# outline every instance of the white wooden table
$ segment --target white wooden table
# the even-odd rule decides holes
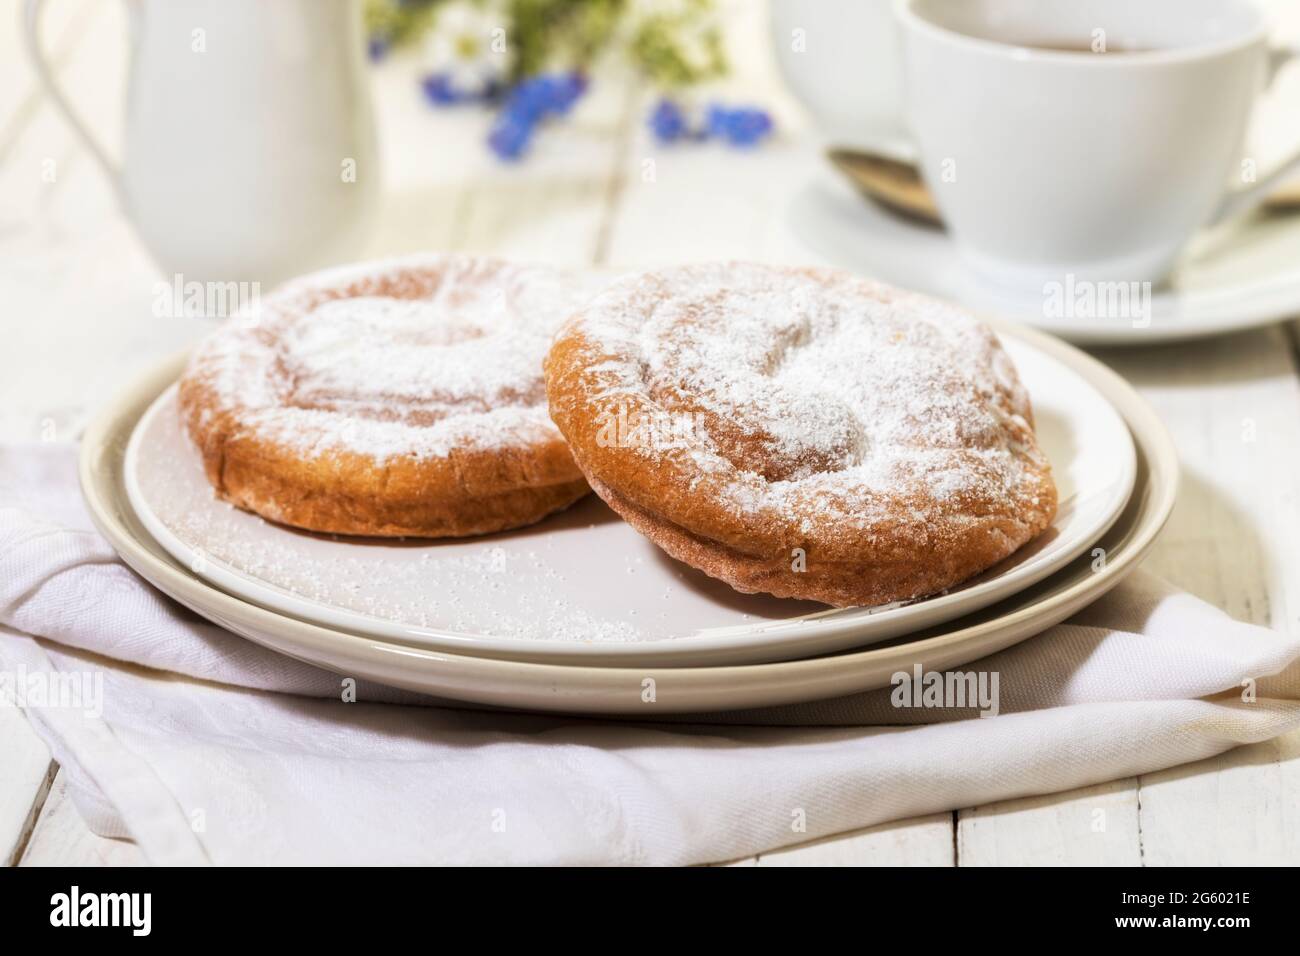
[[[643,128],[649,93],[623,80],[597,81],[573,121],[541,133],[533,154],[520,167],[500,167],[484,150],[486,115],[432,110],[420,101],[408,62],[390,61],[375,72],[388,195],[374,255],[429,249],[472,250],[561,263],[631,266],[731,257],[790,262],[810,259],[785,230],[784,209],[818,163],[792,107],[774,85],[759,3],[737,2],[729,39],[741,53],[732,98],[773,106],[785,135],[756,152],[737,153],[709,146],[657,149]],[[0,0],[0,297],[5,344],[0,353],[0,440],[75,439],[83,421],[112,391],[156,359],[203,334],[197,321],[153,317],[150,306],[156,275],[90,160],[40,93],[20,51],[17,0]],[[1186,470],[1181,500],[1147,567],[1242,619],[1293,631],[1300,626],[1300,520],[1296,476],[1300,468],[1300,386],[1296,329],[1283,325],[1205,343],[1096,353],[1141,390],[1172,429]],[[1187,766],[1079,790],[898,822],[739,862],[746,864],[1243,864],[1300,862],[1300,738],[1300,732]],[[71,804],[59,769],[18,710],[0,707],[0,862],[31,864],[141,863],[135,845],[91,835]],[[51,4],[47,37],[63,81],[99,136],[116,145],[125,77],[124,9],[103,0],[60,0]],[[1097,808],[1105,809],[1106,830],[1094,830]]]

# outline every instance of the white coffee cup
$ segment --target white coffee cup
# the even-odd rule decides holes
[[[903,121],[900,53],[891,0],[769,0],[770,35],[777,64],[789,88],[810,112],[819,132],[833,146],[865,149],[903,159],[915,158]]]
[[[1269,175],[1255,175],[1253,162],[1241,152],[1252,107],[1281,56],[1270,54],[1263,15],[1247,0],[896,0],[903,45],[905,112],[919,150],[923,175],[960,250],[978,270],[1001,284],[1028,289],[1069,276],[1088,281],[1157,281],[1168,274],[1184,244],[1198,228],[1251,207],[1300,166],[1298,155]]]

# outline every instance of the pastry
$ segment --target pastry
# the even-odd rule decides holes
[[[462,256],[428,256],[328,271],[296,281],[225,324],[197,348],[179,385],[181,414],[218,496],[271,520],[308,530],[355,535],[440,537],[482,534],[527,525],[580,499],[589,489],[546,411],[541,364],[556,326],[591,292],[591,279],[489,259]]]
[[[743,591],[814,600],[837,606],[877,605],[931,595],[953,587],[1005,558],[1044,530],[1054,518],[1057,496],[1049,465],[1035,438],[1030,402],[1010,359],[990,329],[953,306],[839,272],[744,264],[688,266],[623,278],[582,307],[562,328],[545,362],[550,412],[594,490],[630,524],[673,557]]]

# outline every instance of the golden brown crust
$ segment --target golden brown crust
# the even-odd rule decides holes
[[[202,396],[203,388],[187,378],[181,382],[181,405],[190,434],[202,455],[205,473],[220,498],[279,523],[312,531],[363,536],[456,537],[491,533],[529,525],[576,502],[590,491],[562,441],[529,450],[457,455],[442,459],[377,462],[367,456],[337,451],[310,461],[295,450],[260,439],[235,423],[203,414],[210,406]]]
[[[337,390],[334,378],[319,377],[334,389],[308,388],[295,362],[300,359],[286,343],[321,303],[359,296],[417,299],[438,292],[440,281],[465,281],[471,276],[491,282],[500,265],[487,260],[438,257],[325,275],[317,282],[301,283],[264,302],[259,320],[239,326],[236,319],[197,349],[178,388],[182,419],[203,460],[205,472],[219,497],[271,520],[307,530],[351,535],[437,537],[483,534],[528,525],[579,500],[589,490],[558,432],[547,423],[538,428],[531,418],[545,415],[539,367],[533,381],[503,381],[503,387],[472,396],[456,393],[431,406],[386,396],[379,386],[380,400]],[[433,441],[427,433],[449,422],[448,407],[457,415],[455,428]],[[389,345],[370,343],[374,359],[385,365]],[[409,328],[393,349],[411,347]],[[385,428],[369,437],[366,429]]]
[[[561,331],[545,362],[550,411],[592,487],[617,513],[671,555],[742,591],[816,600],[838,606],[875,605],[944,591],[1003,559],[1048,527],[1056,511],[1056,487],[1033,434],[1029,402],[996,338],[980,324],[944,313],[930,323],[905,316],[938,306],[876,284],[820,270],[789,270],[734,264],[725,267],[681,269],[622,282],[594,301]],[[865,361],[889,361],[889,348],[910,349],[897,381],[916,392],[911,406],[892,415],[905,426],[902,444],[892,448],[897,481],[860,478],[877,449],[876,405],[846,403],[858,417],[822,414],[838,392],[819,405],[772,399],[773,370],[787,367],[816,335],[829,334],[825,321],[788,321],[780,311],[757,331],[745,325],[749,302],[767,303],[822,289],[835,293],[826,303],[849,316],[834,321],[842,334],[855,305],[886,307],[862,319],[863,333],[880,339]],[[691,428],[672,429],[669,441],[634,440],[611,440],[611,421],[661,423],[685,415]],[[920,363],[960,354],[974,372],[935,367],[931,383],[913,381]],[[789,436],[780,412],[788,407],[808,416],[807,435]],[[950,406],[925,422],[935,396]],[[730,374],[738,383],[727,392],[712,383]],[[721,346],[722,371],[704,353]],[[942,459],[926,474],[913,462]]]
[[[788,551],[778,551],[776,558],[747,555],[714,541],[710,541],[637,506],[596,479],[588,477],[593,490],[628,523],[675,559],[729,584],[742,593],[768,593],[777,597],[815,600],[838,607],[874,606],[940,592],[992,566],[1016,549],[1012,543],[1022,530],[1017,522],[988,522],[980,532],[968,534],[959,547],[939,554],[925,553],[909,559],[885,561],[878,557],[868,562],[822,558],[815,550],[805,551],[804,572],[794,572],[795,557]]]

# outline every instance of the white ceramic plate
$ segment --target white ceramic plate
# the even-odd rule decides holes
[[[1107,556],[1100,568],[1085,554],[1054,575],[989,608],[909,638],[850,653],[785,662],[726,667],[636,668],[538,664],[445,653],[318,626],[270,611],[225,593],[189,572],[152,539],[132,509],[124,488],[123,451],[143,412],[180,373],[179,358],[146,375],[102,412],[88,429],[82,443],[79,472],[88,510],[101,532],[129,566],[163,592],[203,616],[263,646],[344,675],[375,680],[449,700],[487,706],[571,713],[628,715],[645,719],[678,712],[698,715],[819,700],[887,686],[893,674],[918,665],[929,671],[956,667],[1005,648],[1065,619],[1118,584],[1146,555],[1173,507],[1178,483],[1177,456],[1162,423],[1125,382],[1102,365],[1039,333],[1025,333],[1033,343],[1076,369],[1120,409],[1133,434],[1139,457],[1134,491],[1122,515],[1098,543]],[[651,680],[656,691],[651,702],[645,690]]]
[[[172,556],[221,589],[261,606],[317,624],[429,649],[529,661],[618,666],[708,666],[784,660],[837,651],[904,635],[983,608],[1052,574],[1093,545],[1120,514],[1133,489],[1135,450],[1124,420],[1103,394],[1068,365],[1010,332],[1002,336],[1034,401],[1038,433],[1056,475],[1061,503],[1054,526],[1007,561],[954,592],[908,604],[837,610],[813,603],[742,594],[670,559],[592,496],[559,516],[520,531],[451,542],[359,540],[297,532],[215,500],[193,447],[179,425],[174,388],[164,392],[144,415],[127,448],[125,477],[131,504],[149,532]]]
[[[1045,307],[1045,294],[1011,292],[992,285],[971,270],[942,229],[896,216],[862,197],[830,169],[820,171],[794,199],[789,211],[790,228],[800,241],[832,265],[957,302],[977,312],[1002,316],[1052,333],[1078,344],[1142,345],[1205,337],[1273,323],[1300,314],[1300,215],[1254,216],[1197,236],[1166,287],[1151,289],[1149,317],[1129,318],[1085,318],[1054,314],[1072,310]],[[1061,303],[1068,297],[1061,288]]]

